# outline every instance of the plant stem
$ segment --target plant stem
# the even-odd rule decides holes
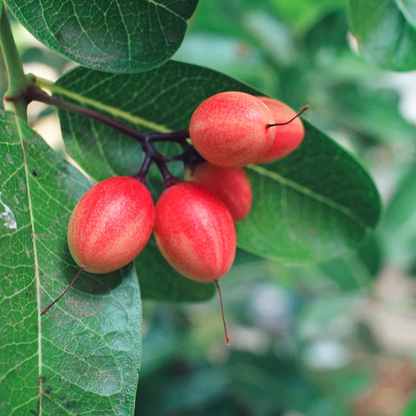
[[[187,139],[189,136],[189,129],[183,129],[183,130],[167,133],[152,133],[148,135],[151,137],[152,142],[165,141],[174,141],[178,143],[183,147],[186,147],[187,143]]]
[[[146,185],[146,177],[152,163],[157,166],[164,180],[165,189],[180,182],[180,179],[173,175],[165,164],[171,161],[180,160],[185,164],[194,165],[205,161],[202,157],[187,140],[189,136],[189,130],[185,129],[174,132],[159,133],[155,132],[146,133],[138,131],[134,128],[104,114],[58,97],[48,95],[46,92],[39,88],[40,85],[52,90],[53,84],[45,80],[40,81],[33,76],[27,75],[26,80],[27,84],[20,94],[9,97],[7,101],[14,102],[22,100],[27,104],[33,101],[37,101],[70,111],[98,121],[134,138],[141,144],[146,157],[139,172],[132,176]],[[160,141],[175,142],[182,146],[183,153],[168,158],[162,155],[154,146],[154,142],[162,142]]]
[[[27,102],[38,101],[82,115],[100,122],[107,125],[132,137],[140,142],[145,153],[146,157],[140,170],[134,177],[144,183],[146,183],[146,176],[152,163],[154,162],[163,176],[165,188],[172,186],[181,181],[171,173],[167,167],[166,163],[174,160],[181,160],[185,163],[200,163],[204,160],[187,141],[189,134],[188,129],[167,133],[144,133],[137,130],[104,114],[100,113],[96,111],[57,97],[51,96],[36,86],[36,84],[44,86],[48,89],[49,85],[44,79],[40,84],[37,79],[34,83],[28,86],[24,92],[24,96]],[[169,158],[165,157],[157,151],[152,143],[161,141],[175,142],[181,145],[184,150],[183,154],[177,155],[177,159],[173,157]]]
[[[94,110],[89,109],[77,104],[56,97],[50,96],[43,91],[34,87],[26,92],[27,99],[31,101],[33,100],[42,102],[60,108],[65,109],[98,121],[116,129],[134,138],[141,143],[146,139],[147,135],[129,126],[107,116]]]
[[[146,178],[152,163],[153,163],[153,159],[151,155],[147,153],[144,161],[141,167],[139,172],[135,175],[133,177],[138,180],[145,185],[147,185],[147,180]]]
[[[12,33],[10,23],[8,19],[5,6],[3,5],[0,22],[0,43],[8,76],[8,89],[4,97],[4,105],[5,109],[13,111],[17,117],[27,122],[27,103],[23,96],[23,94],[28,84],[28,82],[25,76],[19,54]],[[11,101],[7,98],[20,97]]]

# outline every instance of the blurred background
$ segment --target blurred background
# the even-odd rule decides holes
[[[307,104],[312,106],[305,116],[359,158],[371,173],[382,196],[385,212],[377,232],[356,252],[324,264],[301,266],[289,266],[266,261],[246,253],[240,253],[241,267],[237,264],[221,282],[231,342],[229,348],[225,345],[218,298],[205,303],[174,305],[144,300],[143,356],[136,411],[137,416],[215,415],[298,416],[416,416],[416,72],[402,73],[388,72],[369,64],[357,54],[355,40],[349,33],[344,0],[201,0],[184,42],[174,59],[209,67],[241,80],[297,109]],[[14,21],[13,27],[26,71],[53,81],[73,65],[41,45]],[[65,155],[56,114],[53,110],[37,103],[30,106],[30,123],[57,151]],[[5,92],[5,78],[0,77],[1,94]]]

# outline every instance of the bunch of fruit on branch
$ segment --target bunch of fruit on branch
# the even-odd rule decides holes
[[[74,208],[68,224],[68,244],[71,253],[80,270],[66,290],[41,313],[46,313],[53,304],[63,296],[83,270],[101,275],[121,268],[134,260],[147,244],[152,233],[163,256],[173,268],[187,278],[203,283],[216,282],[222,306],[218,280],[228,272],[233,263],[236,251],[236,233],[234,222],[243,221],[250,212],[253,196],[249,179],[243,167],[250,164],[261,164],[273,162],[286,156],[298,147],[304,136],[304,128],[299,116],[307,107],[298,113],[280,101],[265,97],[257,97],[241,92],[223,92],[210,97],[200,104],[191,117],[189,129],[174,133],[145,135],[144,139],[140,136],[145,156],[143,164],[137,175],[113,177],[98,183],[85,193]],[[157,165],[164,179],[165,189],[155,205],[150,192],[146,185],[146,177],[153,162]],[[179,142],[185,151],[175,157],[163,157],[152,144],[165,140]],[[168,162],[181,159],[185,165],[184,182],[173,176],[167,167]]]

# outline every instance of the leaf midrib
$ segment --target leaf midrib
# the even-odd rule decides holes
[[[38,362],[39,380],[41,376],[42,360],[41,323],[41,318],[40,313],[41,309],[40,298],[40,291],[39,268],[37,257],[38,257],[36,244],[34,222],[34,218],[32,204],[32,200],[30,196],[29,174],[28,169],[22,129],[20,123],[24,123],[15,117],[15,121],[22,150],[23,162],[24,169],[28,203],[28,208],[30,219],[30,224],[32,232],[32,237],[33,257],[36,289],[36,293],[38,313],[38,358],[39,356]],[[39,412],[38,416],[42,416],[42,405],[41,382],[39,381],[38,406]]]
[[[283,185],[293,189],[331,208],[342,213],[367,232],[371,231],[371,227],[368,226],[354,214],[351,210],[344,206],[301,185],[274,172],[272,172],[260,166],[252,164],[245,167],[251,170],[278,182]]]
[[[115,116],[116,118],[123,119],[128,122],[135,125],[140,125],[149,129],[163,133],[169,133],[173,131],[166,127],[137,116],[123,110],[114,107],[109,105],[104,104],[95,100],[67,90],[55,84],[48,85],[44,87],[49,88],[52,93],[56,93],[62,96],[70,98],[75,101],[81,104],[81,105],[85,105]]]

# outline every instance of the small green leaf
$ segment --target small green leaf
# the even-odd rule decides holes
[[[357,247],[373,229],[378,221],[380,206],[378,193],[366,170],[346,151],[320,131],[305,121],[307,134],[302,145],[295,153],[276,163],[267,165],[250,165],[247,169],[253,186],[254,200],[252,212],[247,220],[237,225],[239,247],[261,256],[288,262],[316,262],[339,256]],[[174,62],[170,62],[159,68],[144,74],[114,76],[82,68],[76,68],[65,75],[52,87],[55,94],[108,114],[143,131],[156,131],[165,132],[187,128],[193,111],[204,99],[218,92],[230,90],[261,94],[241,83],[217,72],[196,66]],[[75,114],[61,111],[60,116],[62,131],[69,153],[91,175],[99,181],[113,175],[134,174],[139,170],[143,155],[138,143],[108,127]],[[163,189],[158,185],[160,174],[155,170],[150,177],[150,184],[155,199]],[[176,165],[175,172],[181,172]]]
[[[416,169],[412,169],[405,177],[400,184],[396,192],[393,196],[386,210],[384,221],[384,226],[381,230],[386,251],[386,255],[390,262],[405,269],[412,267],[416,261],[416,257],[415,253],[416,247],[416,192],[415,188],[416,178]]]
[[[156,67],[167,61],[178,49],[185,35],[188,20],[192,15],[199,0],[126,0],[91,2],[80,0],[72,0],[65,2],[54,0],[40,0],[35,3],[24,0],[5,0],[12,12],[31,34],[44,44],[65,57],[87,67],[109,72],[130,73],[145,71]]]
[[[416,6],[413,0],[348,0],[348,9],[350,30],[356,38],[362,55],[371,62],[388,70],[403,71],[408,71],[416,69],[416,29]]]
[[[141,302],[135,269],[130,266],[110,275],[83,275],[63,298],[44,316],[40,317],[40,311],[61,293],[74,276],[78,268],[70,256],[66,240],[67,223],[72,209],[79,198],[90,186],[86,178],[49,148],[27,125],[2,112],[0,118],[0,292],[0,407],[2,415],[19,415],[40,414],[47,415],[70,414],[94,415],[104,413],[129,416],[133,413],[141,353]]]

